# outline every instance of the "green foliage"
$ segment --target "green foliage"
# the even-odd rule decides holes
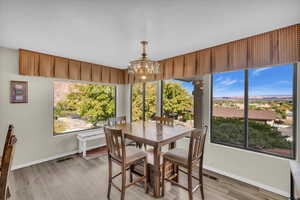
[[[62,117],[68,115],[78,115],[82,118],[86,119],[89,122],[96,126],[99,121],[106,120],[109,118],[114,116],[115,110],[115,90],[113,86],[109,86],[92,84],[77,84],[73,86],[71,93],[70,91],[65,100],[57,104],[54,111],[55,116]]]
[[[183,120],[191,120],[192,118],[191,113],[193,105],[193,98],[186,89],[182,87],[180,83],[172,82],[164,82],[163,99],[163,105],[164,113],[168,115],[174,114],[183,116]],[[143,114],[143,83],[135,83],[132,88],[132,117],[133,121],[142,120]],[[145,118],[146,120],[150,119],[156,112],[156,103],[157,99],[156,95],[157,87],[156,83],[148,82],[145,87],[146,88],[145,93]]]
[[[54,121],[54,132],[55,134],[64,132],[67,128],[67,126],[63,121],[55,120]]]
[[[193,98],[188,92],[185,88],[182,87],[180,83],[172,82],[165,82],[164,84],[163,99],[163,107],[164,113],[168,115],[177,114],[183,116],[185,120],[187,120],[191,119],[191,115],[190,114],[192,110],[191,110],[193,106]]]
[[[151,118],[155,113],[156,115],[156,83],[150,82],[151,83],[146,83],[145,100],[145,116],[146,120],[152,119]]]
[[[283,136],[279,130],[275,127],[270,126],[270,125],[253,121],[248,121],[249,137],[249,146],[254,147],[260,149],[272,149],[276,148],[285,149],[291,149],[292,143],[287,140],[287,136]],[[212,140],[216,142],[229,143],[227,144],[243,145],[245,140],[244,137],[244,121],[239,119],[231,118],[213,117],[212,124]]]
[[[143,87],[142,83],[137,83],[133,85],[132,90],[132,119],[133,121],[142,120],[143,112]]]

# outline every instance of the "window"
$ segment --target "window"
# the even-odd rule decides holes
[[[192,127],[194,126],[193,115],[194,109],[193,98],[193,94],[192,94],[194,87],[191,81],[172,80],[168,80],[163,82],[163,95],[162,101],[163,99],[162,108],[162,115],[165,116],[174,118],[176,124],[180,124],[188,127]]]
[[[295,143],[295,110],[296,96],[295,92],[296,68],[293,64],[287,65],[270,67],[221,73],[213,75],[212,80],[212,97],[211,140],[216,143],[233,146],[280,156],[291,158],[295,157],[294,151]]]
[[[143,120],[144,100],[144,87],[142,83],[136,83],[132,85],[131,106],[132,120],[134,121]]]
[[[131,98],[131,109],[132,121],[144,120],[149,120],[156,114],[157,102],[157,96],[158,82],[148,82],[144,83],[136,83],[132,85]]]
[[[87,84],[67,82],[54,82],[54,135],[58,135],[66,133],[75,131],[79,131],[101,127],[108,118],[116,116],[115,115],[116,108],[115,103],[115,86],[102,85],[92,84]]]

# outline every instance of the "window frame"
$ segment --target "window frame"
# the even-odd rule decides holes
[[[54,129],[54,109],[55,111],[54,104],[54,90],[53,83],[56,82],[74,83],[76,83],[77,82],[63,81],[57,80],[52,82],[52,96],[53,94],[52,103],[53,111],[52,122],[52,133],[53,137],[62,136],[70,134],[74,134],[81,133],[81,132],[95,130],[100,129],[100,127],[94,128],[83,129],[81,130],[71,131],[55,134]],[[115,104],[114,117],[116,117],[117,109],[117,85],[104,84],[90,83],[83,83],[79,82],[77,83],[84,84],[91,84],[98,85],[113,86],[114,88],[114,94],[115,92],[114,100]]]
[[[157,88],[159,87],[159,82],[154,80],[154,81],[141,82],[142,86],[142,92],[143,108],[142,121],[145,121],[146,119],[146,104],[145,106],[146,98],[146,84],[149,83],[155,83]],[[132,115],[133,117],[132,112],[132,99],[133,101],[132,97],[133,87],[134,84],[130,84],[130,122],[133,122]],[[156,99],[156,103],[160,103],[157,101]],[[138,83],[140,83],[139,81]]]
[[[213,80],[214,74],[211,74],[210,81],[210,136],[210,142],[214,144],[222,145],[226,146],[245,150],[269,155],[287,159],[295,160],[296,159],[297,137],[297,110],[298,112],[297,103],[297,76],[298,70],[297,63],[291,63],[292,66],[293,64],[293,90],[292,88],[293,94],[292,93],[293,97],[292,96],[293,102],[293,134],[292,151],[292,155],[290,156],[286,156],[279,154],[269,152],[261,151],[260,150],[249,147],[249,143],[248,120],[249,95],[248,97],[249,90],[249,70],[247,69],[243,69],[244,75],[244,130],[245,140],[244,145],[240,146],[238,145],[221,142],[213,141],[213,135],[212,130],[213,122],[212,124],[213,118]],[[276,65],[272,66],[265,66],[268,67],[276,67]]]
[[[161,94],[160,109],[161,109],[160,111],[160,115],[163,116],[164,116],[164,93],[163,95],[164,91],[164,86],[166,81],[171,81],[173,80],[185,82],[191,82],[193,84],[192,82],[194,81],[185,81],[181,79],[175,78],[173,79],[171,79],[161,80],[161,86],[160,90]],[[195,100],[195,97],[192,91],[192,99],[194,103]],[[193,102],[193,108],[195,111],[195,105]],[[193,126],[195,126],[195,121],[194,121]],[[194,116],[193,119],[194,120]]]

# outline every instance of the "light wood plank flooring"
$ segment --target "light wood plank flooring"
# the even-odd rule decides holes
[[[73,158],[60,162],[52,161],[29,167],[13,171],[10,178],[10,182],[12,193],[12,200],[99,200],[106,199],[107,183],[107,161],[105,156],[87,161],[77,156],[73,156]],[[205,176],[204,180],[205,196],[205,200],[281,200],[285,198],[238,181],[210,172],[204,172],[212,177]],[[177,187],[167,184],[166,189],[166,196],[160,199],[175,200],[188,199],[187,192]],[[126,200],[150,200],[154,198],[144,193],[143,187],[134,186],[126,191]],[[112,187],[111,200],[120,199],[120,193]],[[201,199],[199,190],[194,193],[194,199]],[[183,173],[180,178],[180,182],[186,182],[186,177]],[[114,171],[117,172],[119,168],[115,167]],[[118,179],[116,183],[121,183]]]

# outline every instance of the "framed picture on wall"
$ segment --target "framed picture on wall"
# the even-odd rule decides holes
[[[10,86],[10,103],[28,103],[28,82],[26,81],[11,81]]]

